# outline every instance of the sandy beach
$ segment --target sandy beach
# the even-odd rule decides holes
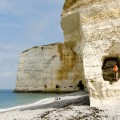
[[[57,98],[50,98],[42,100],[32,104],[21,106],[4,110],[0,112],[0,120],[111,120],[116,119],[114,120],[119,120],[120,116],[118,111],[119,107],[117,106],[107,108],[93,108],[89,106],[89,97],[87,92],[83,91],[81,92],[77,92],[61,96],[60,96]],[[111,110],[113,109],[114,111]]]

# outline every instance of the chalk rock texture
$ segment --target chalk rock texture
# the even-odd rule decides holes
[[[23,52],[22,53],[19,60],[19,65],[17,77],[16,91],[27,92],[36,92],[40,91],[47,92],[67,92],[78,91],[79,89],[78,85],[80,80],[82,80],[84,75],[83,74],[82,65],[80,61],[81,61],[79,57],[74,50],[67,48],[66,48],[64,44],[60,43],[55,43],[57,44],[52,44],[44,46],[37,46],[27,50]]]
[[[120,64],[120,48],[119,50],[120,44],[120,1],[118,0],[115,1],[113,0],[66,0],[64,6],[62,14],[63,26],[64,33],[65,37],[65,43],[69,43],[71,40],[73,43],[73,49],[77,49],[79,45],[82,49],[82,51],[80,48],[79,53],[81,50],[83,61],[84,75],[89,93],[90,94],[90,98],[91,106],[98,106],[103,104],[107,104],[107,100],[114,96],[120,95],[120,85],[119,87],[120,82],[114,82],[114,80],[113,67],[116,62],[119,68]],[[71,30],[71,26],[74,26],[75,30]],[[64,20],[68,18],[70,20]],[[71,18],[71,23],[70,21]]]
[[[62,13],[61,24],[64,34],[64,44],[57,43],[59,44],[37,47],[36,47],[22,53],[20,58],[19,65],[16,90],[34,91],[38,90],[39,91],[75,91],[79,90],[77,86],[80,80],[85,87],[86,85],[89,92],[90,100],[90,106],[99,106],[103,104],[108,104],[107,100],[111,99],[112,97],[120,95],[120,81],[116,82],[114,81],[115,77],[113,72],[113,68],[114,64],[117,64],[119,69],[118,74],[120,74],[120,14],[120,0],[65,0],[65,1]]]

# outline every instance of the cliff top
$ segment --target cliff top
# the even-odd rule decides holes
[[[99,0],[101,1],[97,0],[65,0],[64,6],[63,7],[62,16],[63,16],[69,11],[73,11],[75,9],[86,6],[88,5],[93,4],[96,2],[107,2],[112,0]]]

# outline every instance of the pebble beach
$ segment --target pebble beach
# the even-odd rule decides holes
[[[84,91],[80,92],[71,93],[66,95],[60,96],[56,98],[55,97],[42,100],[32,104],[21,106],[20,106],[13,108],[7,109],[0,111],[0,120],[114,120],[118,120],[120,119],[120,115],[118,111],[120,111],[119,106],[104,107],[98,108],[94,107],[90,107],[89,98],[88,93]]]

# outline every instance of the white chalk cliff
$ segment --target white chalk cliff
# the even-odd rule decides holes
[[[106,101],[113,97],[120,95],[120,81],[114,83],[114,75],[112,70],[115,63],[120,67],[120,1],[118,0],[66,0],[63,8],[61,21],[61,25],[64,32],[64,43],[51,44],[46,46],[34,47],[23,52],[22,53],[19,60],[19,66],[18,70],[17,77],[16,91],[29,91],[66,92],[78,91],[79,89],[78,85],[81,80],[83,84],[89,90],[90,100],[91,106],[98,106],[102,104]]]
[[[23,52],[22,53],[19,60],[19,66],[17,76],[17,80],[16,91],[22,91],[20,92],[30,91],[57,92],[67,92],[78,91],[79,89],[78,85],[79,81],[83,79],[83,74],[82,65],[79,57],[74,50],[67,48],[66,48],[64,44],[60,43],[55,43],[57,44],[52,44],[45,46],[38,46],[34,47]]]

